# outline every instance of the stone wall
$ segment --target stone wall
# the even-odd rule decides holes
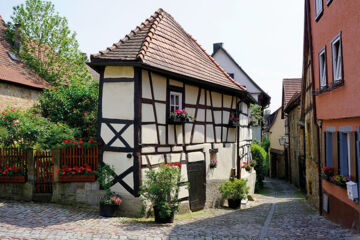
[[[34,89],[27,87],[9,83],[4,82],[0,82],[0,109],[4,109],[8,106],[15,107],[27,108],[32,107],[37,100],[38,100],[38,96],[41,92],[41,90]]]

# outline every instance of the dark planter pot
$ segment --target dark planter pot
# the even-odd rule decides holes
[[[158,223],[173,223],[174,221],[174,211],[169,215],[171,216],[165,217],[161,217],[157,208],[155,206],[154,208],[155,222]]]
[[[240,208],[241,206],[241,200],[243,199],[228,199],[228,204],[230,208],[235,209]]]
[[[101,203],[100,204],[100,216],[107,217],[113,217],[116,210],[118,206],[116,205],[105,205]]]

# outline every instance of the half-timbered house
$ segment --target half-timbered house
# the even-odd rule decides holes
[[[114,166],[116,174],[114,177],[112,190],[120,193],[124,199],[121,209],[131,214],[137,214],[141,207],[139,196],[139,189],[147,169],[158,167],[161,163],[180,162],[183,179],[189,182],[190,188],[181,187],[179,196],[192,211],[219,203],[218,184],[232,176],[249,178],[249,182],[255,183],[255,174],[241,169],[241,163],[250,160],[251,131],[248,126],[249,104],[255,102],[249,93],[231,78],[179,24],[164,10],[160,9],[118,42],[105,50],[91,56],[90,66],[100,73],[100,88],[98,122],[98,133],[101,144],[100,159],[103,163]],[[187,122],[170,121],[170,113],[178,109],[184,109],[195,118]]]

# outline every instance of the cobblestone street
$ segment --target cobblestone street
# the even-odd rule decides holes
[[[0,201],[0,239],[356,239],[360,237],[319,216],[316,211],[309,206],[300,194],[286,183],[278,180],[266,180],[265,195],[255,194],[256,201],[240,210],[218,209],[207,210],[193,215],[178,216],[174,224],[158,225],[151,222],[135,220],[127,218],[114,218],[108,219],[99,217],[97,211],[86,209],[79,209],[50,204],[9,202]]]

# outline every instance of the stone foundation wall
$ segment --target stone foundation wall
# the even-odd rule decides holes
[[[33,197],[33,191],[34,186],[28,182],[24,183],[0,183],[0,198],[5,199],[11,200],[26,201],[31,201]]]
[[[100,190],[98,182],[77,182],[63,183],[59,182],[53,184],[53,190],[52,197],[51,201],[55,203],[66,204],[71,204],[69,205],[78,204],[82,204],[92,206],[98,206],[101,199],[104,195],[106,191]]]
[[[40,90],[32,89],[27,87],[23,87],[19,85],[2,82],[0,82],[0,109],[3,109],[9,106],[14,107],[28,108],[33,106],[36,101],[38,100],[38,96],[41,92]]]

